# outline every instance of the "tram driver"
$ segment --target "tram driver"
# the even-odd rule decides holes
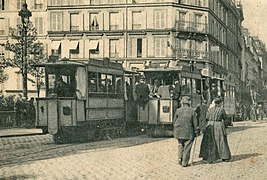
[[[60,77],[56,79],[55,84],[55,92],[58,98],[59,97],[73,97],[74,95],[74,94],[72,90],[70,85],[64,81],[63,81],[62,77]]]

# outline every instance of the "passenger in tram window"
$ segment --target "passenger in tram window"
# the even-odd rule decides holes
[[[96,82],[95,79],[90,79],[89,82],[89,92],[96,92],[97,90]]]
[[[113,87],[111,79],[107,79],[107,92],[110,93],[114,93],[115,92],[114,85]]]
[[[73,90],[72,90],[70,85],[64,81],[63,81],[62,77],[60,77],[56,79],[55,84],[55,91],[57,95],[57,97],[73,97],[74,95],[74,94]]]
[[[142,77],[141,76],[140,81],[136,86],[136,90],[135,90],[137,97],[137,103],[144,108],[142,109],[145,110],[145,106],[148,102],[150,98],[149,96],[150,92],[148,84],[145,83],[145,79],[146,78]]]
[[[151,97],[155,97],[159,98],[160,97],[158,93],[158,92],[160,85],[160,81],[157,79],[155,79],[153,84],[150,89],[150,95]]]
[[[123,89],[122,82],[121,78],[119,78],[116,83],[116,88],[117,86],[116,91],[116,93],[122,93],[123,92],[122,89]]]
[[[174,79],[174,82],[172,86],[170,86],[171,98],[175,99],[176,100],[180,100],[181,94],[181,85],[179,79]]]

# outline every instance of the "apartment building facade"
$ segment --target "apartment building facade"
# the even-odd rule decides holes
[[[129,68],[142,69],[146,63],[151,62],[164,65],[170,62],[174,62],[180,65],[189,65],[199,69],[203,69],[203,74],[208,77],[215,77],[225,79],[226,90],[228,95],[235,96],[239,82],[241,66],[241,23],[243,19],[242,6],[239,1],[225,0],[28,0],[27,4],[33,15],[32,20],[38,17],[41,18],[34,23],[38,26],[42,26],[44,34],[39,34],[41,41],[46,44],[46,51],[48,55],[54,55],[60,58],[83,59],[93,58],[100,59],[107,57],[111,59],[123,63],[124,68]],[[14,8],[12,11],[6,11],[7,14],[14,14],[14,18],[19,18],[17,15],[19,9]],[[37,11],[36,7],[43,7]],[[1,16],[4,16],[1,11]]]

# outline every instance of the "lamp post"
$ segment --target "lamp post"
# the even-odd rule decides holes
[[[27,100],[28,98],[28,94],[27,81],[27,77],[28,69],[27,71],[28,66],[27,59],[27,30],[29,19],[32,15],[32,13],[26,8],[28,7],[26,3],[25,2],[22,6],[22,8],[19,12],[18,14],[21,18],[22,24],[22,32],[21,36],[22,40],[22,54],[21,58],[22,62],[22,68],[23,86],[23,95]]]

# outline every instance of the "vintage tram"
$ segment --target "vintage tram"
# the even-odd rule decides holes
[[[127,128],[128,119],[130,124],[136,124],[133,118],[136,107],[132,96],[135,74],[129,71],[125,71],[120,63],[112,62],[107,58],[103,60],[99,60],[91,59],[84,61],[64,59],[39,65],[45,69],[46,95],[36,99],[37,127],[41,128],[51,134],[52,134],[56,143],[66,142],[91,141],[117,137],[125,135]]]
[[[151,97],[145,107],[138,106],[138,121],[143,125],[144,129],[149,135],[154,136],[172,136],[173,122],[174,114],[176,110],[180,105],[179,99],[183,96],[190,96],[192,100],[190,105],[194,108],[201,104],[202,98],[202,91],[203,87],[202,76],[199,70],[190,66],[162,66],[159,64],[149,66],[144,69],[140,71],[144,76],[151,89]],[[174,95],[175,87],[175,81],[178,81],[180,87],[178,91],[179,97]],[[158,86],[156,94],[152,91],[155,89],[155,86]]]

